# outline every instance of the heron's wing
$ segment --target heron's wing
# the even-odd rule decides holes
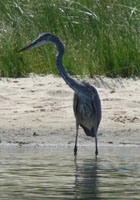
[[[100,99],[96,98],[96,94],[92,94],[92,102],[95,113],[96,123],[97,127],[97,129],[99,125],[101,120],[101,110]]]
[[[94,93],[91,95],[92,101],[93,111],[94,109],[96,116],[97,114],[97,107],[95,106],[97,106],[95,102],[95,94]]]
[[[94,127],[97,127],[95,128],[97,131],[100,121],[98,118],[98,107],[95,95],[93,92],[92,97],[92,102],[94,113],[95,120],[94,121]]]
[[[77,94],[74,94],[73,104],[73,108],[75,116],[77,115],[77,113],[78,101]]]

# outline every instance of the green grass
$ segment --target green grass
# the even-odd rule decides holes
[[[16,51],[21,48],[34,39],[43,32],[50,32],[58,36],[64,43],[66,49],[66,53],[64,57],[64,65],[69,73],[72,75],[88,75],[92,77],[94,75],[104,75],[112,77],[129,77],[140,76],[140,44],[140,30],[139,26],[140,16],[140,0],[131,0],[80,0],[35,0],[37,1],[29,0],[2,0],[0,3],[0,11],[1,15],[0,30],[0,75],[7,77],[25,77],[29,72],[34,72],[38,74],[47,73],[59,74],[55,62],[56,48],[51,44],[28,51],[21,54],[17,54]]]

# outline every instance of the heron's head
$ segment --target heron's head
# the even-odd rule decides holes
[[[29,44],[23,48],[18,51],[17,53],[23,52],[24,51],[30,48],[33,48],[41,45],[44,44],[51,42],[51,37],[52,39],[53,35],[49,33],[44,33],[42,34],[34,40]]]

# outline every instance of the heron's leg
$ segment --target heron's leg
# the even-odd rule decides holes
[[[98,130],[96,120],[94,123],[94,127],[95,141],[95,153],[96,157],[98,154],[98,150],[97,137],[97,132]]]
[[[78,132],[79,125],[76,120],[76,135],[75,142],[74,151],[74,155],[77,155],[77,146]]]
[[[97,140],[97,135],[96,133],[95,140],[95,147],[96,145],[95,149],[96,148],[95,152],[96,156],[98,155],[98,151]]]

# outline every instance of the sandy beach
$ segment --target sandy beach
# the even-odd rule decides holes
[[[0,114],[1,118],[0,123],[0,144],[5,145],[9,144],[24,145],[30,144],[37,145],[73,145],[75,140],[75,119],[73,111],[73,91],[67,86],[62,78],[50,75],[44,76],[30,75],[30,77],[17,79],[9,78],[10,79],[2,78],[0,80]],[[102,104],[102,119],[98,133],[98,145],[140,145],[140,102],[140,79],[128,79],[118,78],[114,79],[103,77],[95,77],[91,79],[84,78],[96,87],[99,93]],[[80,127],[78,141],[79,145],[94,145],[94,138],[87,137]]]

